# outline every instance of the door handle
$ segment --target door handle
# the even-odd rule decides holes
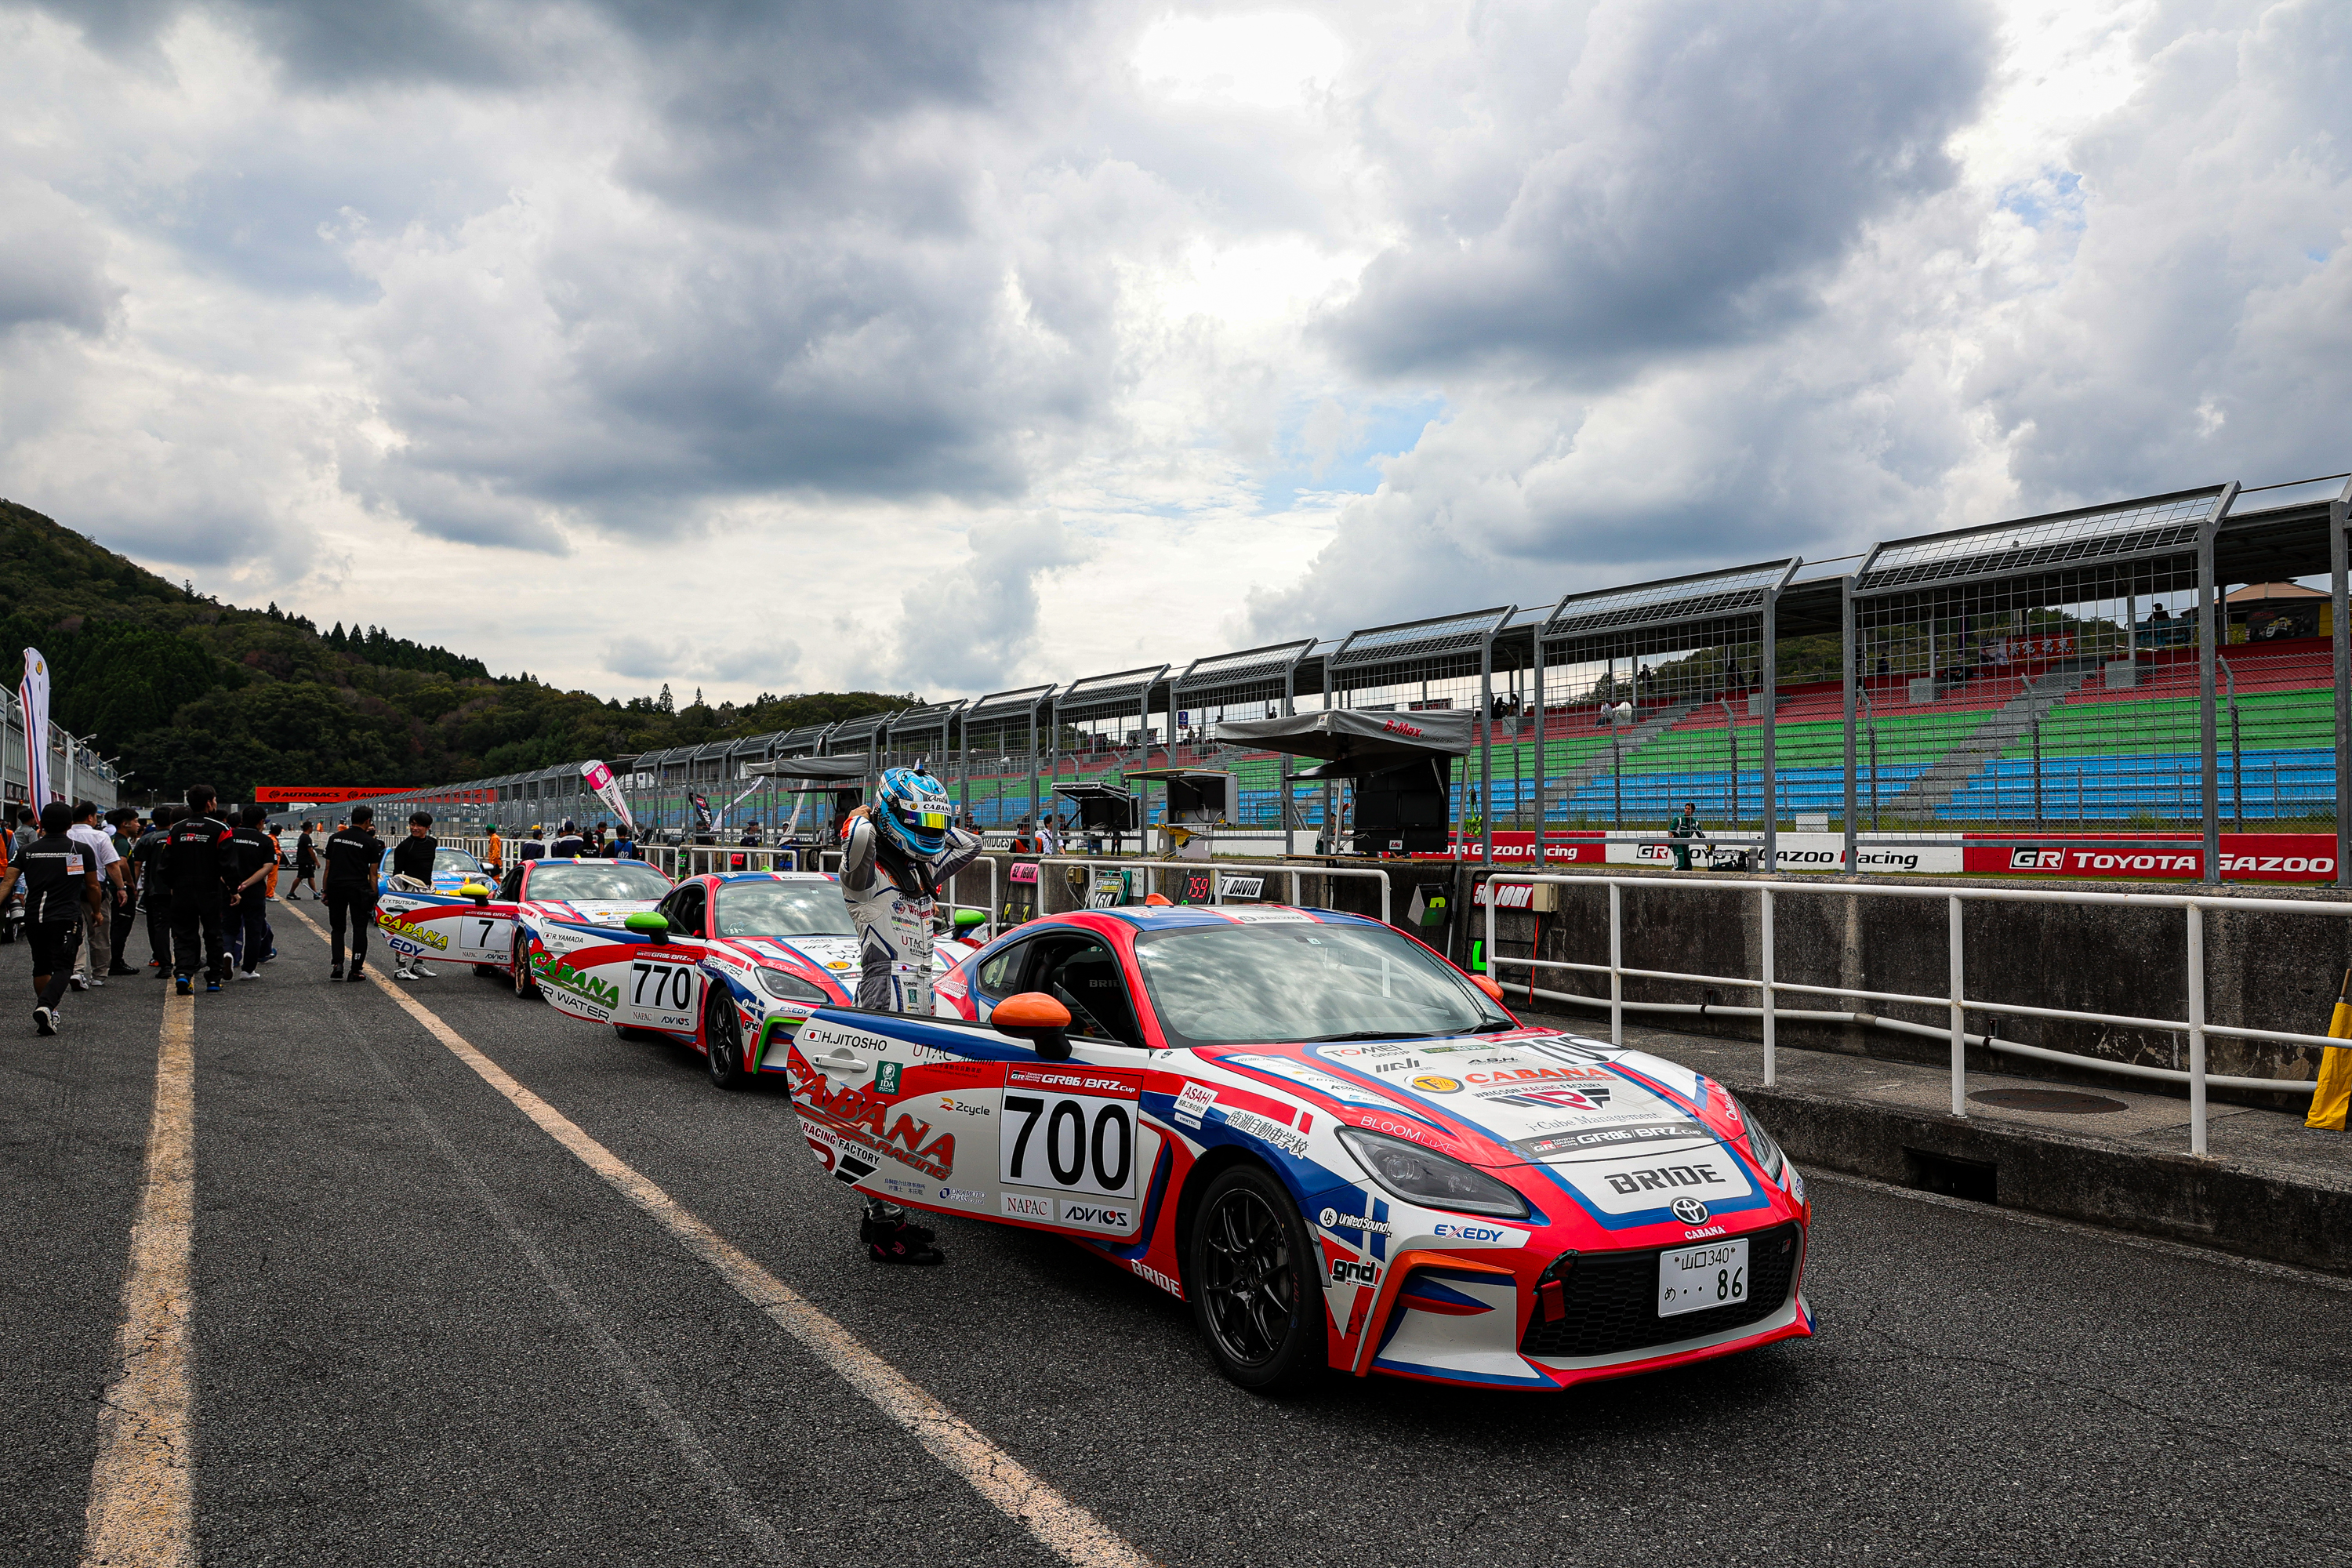
[[[814,1058],[813,1065],[824,1071],[846,1074],[865,1071],[871,1068],[871,1063],[848,1054],[846,1047],[837,1047],[832,1056]]]

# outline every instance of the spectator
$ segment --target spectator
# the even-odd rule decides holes
[[[96,804],[84,799],[71,808],[68,836],[93,849],[106,889],[96,908],[84,918],[82,939],[74,958],[69,982],[75,991],[103,985],[103,971],[99,967],[103,954],[111,953],[110,927],[116,906],[125,901],[122,860],[109,833],[98,826],[99,813]]]
[[[378,869],[386,847],[373,829],[373,807],[362,805],[353,810],[351,826],[331,837],[325,847],[324,900],[327,906],[331,935],[331,980],[362,981],[368,933],[375,920]],[[348,974],[344,968],[345,928],[349,928],[351,961]]]
[[[606,851],[609,858],[616,859],[635,858],[637,851],[630,826],[625,823],[616,832]]]
[[[290,900],[299,900],[302,897],[300,889],[305,883],[310,884],[314,897],[320,896],[316,877],[318,866],[318,852],[312,837],[314,824],[304,820],[299,828],[294,856],[295,882],[288,896]]]
[[[1060,853],[1060,842],[1053,818],[1047,816],[1040,826],[1037,835],[1037,852],[1043,856],[1052,856]]]
[[[131,857],[138,833],[138,811],[131,807],[119,807],[106,816],[111,829],[109,839],[118,855],[121,897],[109,918],[111,929],[109,977],[136,975],[141,972],[124,962],[125,947],[134,923],[133,915],[137,903],[140,866]]]
[[[414,886],[404,890],[430,890],[434,884],[434,865],[438,845],[430,832],[434,818],[421,810],[409,816],[407,836],[392,850],[393,875]],[[412,953],[393,943],[395,962],[394,980],[412,981],[433,977],[434,972],[424,968],[421,953]]]
[[[1668,837],[1675,841],[1672,851],[1675,869],[1682,871],[1692,870],[1690,842],[1695,839],[1703,840],[1706,837],[1696,821],[1695,802],[1686,802],[1682,814],[1671,820]]]
[[[588,852],[587,841],[581,836],[572,821],[566,819],[562,824],[558,836],[549,847],[548,857],[557,858],[579,858]]]
[[[497,824],[488,825],[487,840],[482,858],[485,867],[494,882],[502,878],[504,868],[504,845]]]
[[[235,865],[230,829],[210,815],[217,796],[208,785],[194,784],[186,792],[187,811],[174,816],[162,857],[171,892],[176,994],[190,994],[198,957],[198,939],[201,934],[207,992],[220,991],[228,962],[221,916]]]
[[[25,928],[31,949],[36,1002],[34,1016],[37,1034],[55,1036],[60,1017],[58,1007],[74,968],[74,948],[103,898],[96,849],[84,839],[71,835],[75,811],[60,801],[44,806],[40,819],[41,836],[21,848],[0,880],[0,902],[22,881],[26,895]]]
[[[761,824],[755,820],[746,824],[740,838],[740,847],[759,847],[761,841]]]
[[[547,858],[548,847],[542,837],[542,826],[534,823],[528,830],[528,836],[518,847],[518,859],[526,861]]]
[[[267,832],[267,808],[257,803],[242,806],[230,841],[236,847],[235,879],[226,916],[227,926],[234,934],[229,945],[239,967],[238,981],[259,981],[259,965],[275,955],[267,914],[269,879],[275,870],[276,844]]]
[[[137,868],[141,908],[145,915],[151,948],[151,965],[157,978],[168,978],[173,973],[172,951],[171,886],[163,858],[170,824],[177,818],[175,807],[159,804],[153,810],[150,830],[132,847]]]

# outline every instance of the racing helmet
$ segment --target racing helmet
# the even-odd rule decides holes
[[[910,856],[926,858],[939,855],[944,847],[946,830],[951,819],[949,797],[940,783],[921,768],[893,767],[883,772],[872,816],[885,838]]]

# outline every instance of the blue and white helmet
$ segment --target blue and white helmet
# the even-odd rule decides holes
[[[881,834],[907,855],[924,858],[940,855],[945,847],[945,833],[951,820],[950,800],[941,784],[920,768],[893,767],[883,772],[873,816]]]

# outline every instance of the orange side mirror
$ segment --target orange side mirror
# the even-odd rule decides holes
[[[1475,974],[1470,977],[1476,987],[1498,1004],[1504,1001],[1504,993],[1501,985],[1488,975]]]
[[[990,1026],[1003,1034],[1031,1041],[1043,1059],[1066,1059],[1069,1054],[1067,1033],[1073,1020],[1066,1005],[1045,993],[1031,992],[1008,996],[995,1005],[989,1017]]]

